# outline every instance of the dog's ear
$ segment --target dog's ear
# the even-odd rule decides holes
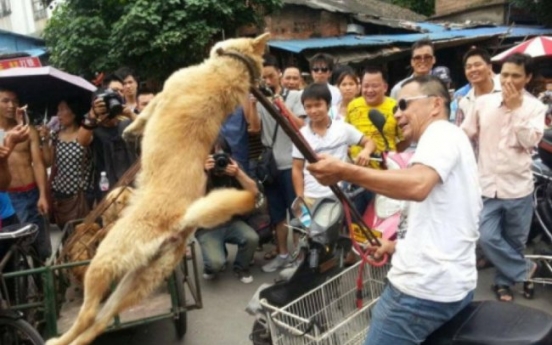
[[[254,52],[259,55],[263,55],[265,51],[266,45],[270,37],[270,33],[265,33],[253,39],[252,44]]]

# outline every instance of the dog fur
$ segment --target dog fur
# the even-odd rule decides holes
[[[87,224],[83,223],[76,226],[73,233],[67,241],[67,262],[77,262],[86,261],[92,259],[96,252],[98,246],[105,237],[116,221],[122,214],[123,210],[128,206],[133,195],[133,188],[127,186],[114,189],[105,197],[110,206],[104,212],[102,216],[103,228],[97,223]],[[88,268],[87,266],[78,266],[72,268],[70,271],[75,280],[78,284],[83,285],[85,274]]]
[[[184,255],[187,238],[199,227],[209,228],[225,222],[235,215],[248,213],[255,207],[255,196],[250,192],[231,189],[216,190],[203,197],[205,191],[206,175],[203,169],[204,163],[225,119],[247,96],[251,82],[247,67],[243,62],[229,56],[219,56],[217,49],[238,51],[254,60],[258,72],[262,69],[262,58],[269,35],[265,34],[253,39],[242,38],[227,40],[216,44],[211,51],[210,57],[201,64],[176,71],[164,84],[164,88],[125,131],[125,138],[136,136],[143,132],[142,147],[142,168],[137,178],[137,188],[129,206],[102,242],[86,273],[85,282],[84,301],[77,318],[71,328],[59,338],[50,339],[46,345],[89,345],[108,325],[114,316],[145,298],[172,272]],[[116,289],[101,307],[100,303],[114,281],[119,281]]]

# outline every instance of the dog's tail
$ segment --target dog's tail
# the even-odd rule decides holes
[[[246,214],[254,209],[255,205],[255,195],[248,191],[233,189],[218,189],[212,191],[205,196],[193,202],[188,208],[184,216],[178,224],[179,230],[183,230],[187,228],[213,228],[230,220],[233,216]]]
[[[170,232],[164,237],[160,237],[136,249],[142,253],[136,257],[139,257],[144,261],[133,263],[138,266],[145,266],[149,265],[151,261],[160,257],[164,252],[171,251],[174,247],[183,243],[186,239],[183,233],[189,229],[202,228],[213,228],[230,220],[233,216],[247,213],[253,210],[255,206],[256,197],[253,193],[246,191],[242,191],[235,189],[218,189],[211,192],[205,196],[194,201],[187,209],[185,214]]]

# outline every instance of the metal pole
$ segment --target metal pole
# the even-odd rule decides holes
[[[305,140],[299,131],[291,122],[286,119],[285,108],[276,109],[274,104],[267,99],[260,90],[254,87],[251,87],[251,92],[275,120],[288,136],[309,163],[316,163],[318,159],[315,153],[310,146]],[[330,189],[339,200],[348,206],[348,208],[352,214],[354,220],[357,224],[364,235],[371,245],[380,246],[380,242],[365,223],[362,217],[356,209],[351,201],[345,193],[336,185],[330,185]],[[275,100],[276,103],[281,100]]]

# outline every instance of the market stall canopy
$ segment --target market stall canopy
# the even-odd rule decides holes
[[[56,106],[59,101],[63,99],[77,99],[89,105],[92,98],[92,93],[97,89],[94,85],[82,78],[59,70],[50,66],[45,67],[37,67],[33,68],[23,67],[12,68],[0,71],[0,88],[12,90],[17,93],[21,105],[28,104],[30,108],[40,112],[47,108],[51,109]]]
[[[507,57],[515,53],[520,53],[527,54],[533,57],[552,56],[552,37],[544,36],[540,36],[532,39],[528,40],[505,51],[493,57],[491,61],[499,61],[503,60]]]

